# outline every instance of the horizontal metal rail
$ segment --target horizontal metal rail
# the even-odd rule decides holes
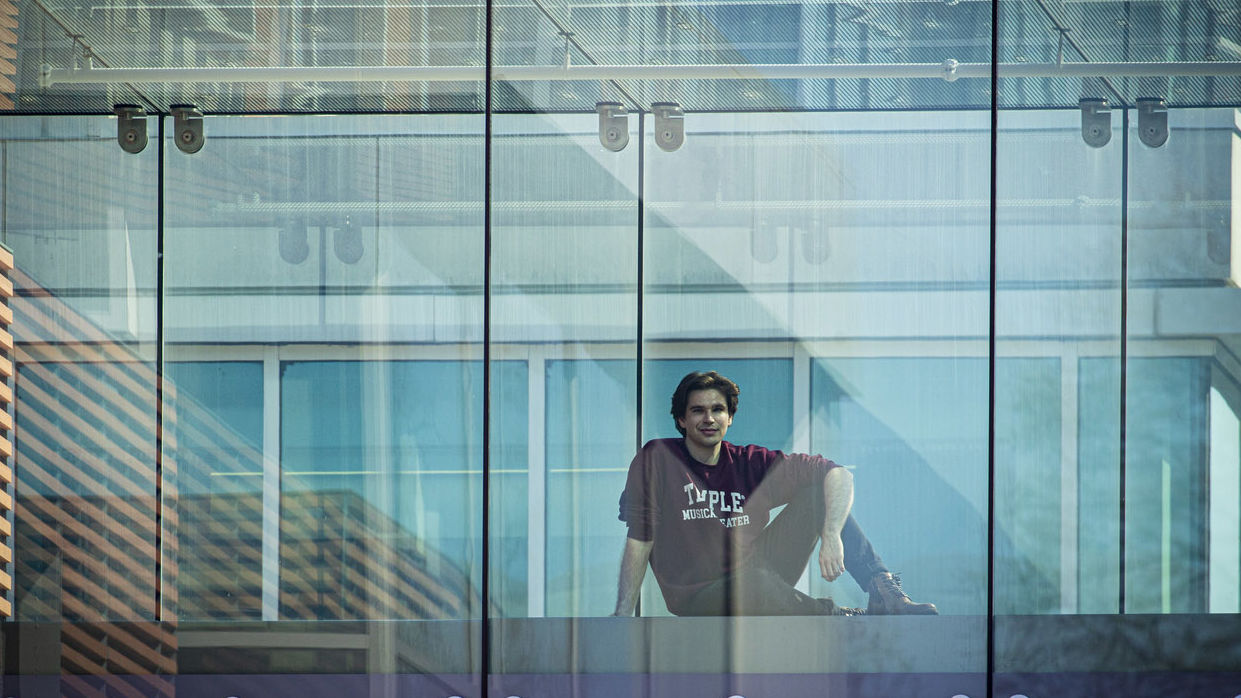
[[[816,199],[749,201],[681,200],[648,200],[644,205],[660,212],[704,209],[712,211],[754,211],[893,210],[959,210],[989,207],[989,199],[984,195],[974,198],[940,199]],[[467,201],[358,201],[223,203],[212,206],[212,211],[229,214],[266,214],[297,215],[302,214],[391,213],[430,214],[473,212],[483,208],[482,200]],[[525,212],[631,210],[637,207],[636,199],[611,199],[607,200],[545,200],[493,201],[493,210],[516,213]],[[1000,208],[1047,208],[1061,210],[1080,208],[1116,209],[1122,203],[1116,198],[1061,198],[1001,199],[996,202]],[[1229,211],[1235,203],[1230,199],[1174,201],[1129,201],[1129,209],[1146,211],[1164,209],[1169,215],[1200,211]]]
[[[991,63],[960,63],[951,59],[939,63],[664,65],[519,66],[493,66],[492,79],[499,81],[694,80],[818,79],[926,79],[991,78]],[[103,68],[55,69],[45,65],[40,76],[41,87],[63,84],[236,83],[373,82],[479,82],[485,80],[484,66],[415,66]],[[1241,61],[1227,62],[1109,62],[1005,63],[997,66],[1000,78],[1179,77],[1201,76],[1241,77]]]

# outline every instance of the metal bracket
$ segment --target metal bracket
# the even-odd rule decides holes
[[[148,141],[147,132],[147,122],[145,110],[141,106],[133,104],[115,104],[112,111],[118,116],[117,139],[120,146],[124,151],[133,154],[140,153],[146,146]]]
[[[1161,97],[1154,98],[1141,98],[1137,99],[1139,137],[1142,143],[1151,148],[1159,148],[1167,142],[1169,135],[1169,129],[1167,119],[1167,104],[1165,99]]]
[[[955,82],[959,77],[958,73],[959,63],[956,59],[946,59],[941,64],[941,77],[947,82]]]
[[[205,137],[202,112],[193,104],[175,104],[170,106],[170,111],[174,119],[174,135],[177,147],[182,151],[188,154],[194,154],[201,150],[205,142]]]
[[[595,107],[599,117],[599,139],[604,148],[614,152],[618,152],[624,149],[629,141],[628,113],[624,105],[618,102],[598,102]]]
[[[1081,113],[1081,135],[1086,144],[1095,148],[1103,148],[1111,139],[1111,113],[1108,101],[1103,98],[1081,98],[1079,102]]]
[[[677,150],[683,145],[685,139],[684,130],[684,113],[682,107],[676,102],[656,102],[651,105],[651,110],[654,116],[655,134],[655,139],[658,146],[665,151],[670,152]]]

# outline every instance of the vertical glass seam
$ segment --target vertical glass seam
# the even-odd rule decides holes
[[[483,394],[482,417],[482,486],[480,589],[480,697],[488,698],[490,667],[490,567],[489,563],[490,547],[490,467],[491,333],[492,235],[491,224],[492,202],[492,154],[493,126],[492,121],[493,99],[493,0],[486,0],[484,16],[484,48],[485,54],[483,172],[483,243],[482,390]]]
[[[1121,215],[1120,266],[1120,328],[1119,437],[1119,459],[1118,463],[1119,483],[1119,527],[1118,614],[1126,614],[1126,488],[1127,472],[1126,465],[1127,419],[1128,277],[1128,202],[1130,109],[1127,105],[1122,111]]]
[[[637,111],[638,118],[637,169],[637,223],[636,280],[637,284],[636,311],[636,345],[635,362],[637,411],[636,409],[635,453],[642,448],[643,417],[644,329],[644,221],[645,113],[640,107]],[[640,588],[635,608],[635,616],[642,616],[641,593]]]
[[[156,378],[155,393],[155,497],[154,501],[155,525],[155,620],[165,621],[163,602],[163,507],[163,445],[164,383],[164,302],[165,182],[165,115],[157,115],[158,127],[156,210],[156,323],[155,372]]]
[[[999,0],[991,0],[990,131],[989,198],[989,278],[988,357],[988,404],[987,465],[988,469],[987,526],[987,568],[986,577],[987,619],[986,658],[987,686],[986,695],[990,698],[994,693],[995,657],[995,608],[994,589],[995,567],[995,520],[996,472],[995,462],[996,428],[996,375],[997,285],[997,229],[998,106],[999,79],[998,70]]]

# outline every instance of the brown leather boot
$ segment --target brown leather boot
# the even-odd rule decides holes
[[[901,584],[900,578],[890,573],[885,573],[876,574],[871,580],[871,587],[867,611],[867,615],[939,615],[936,607],[930,603],[915,603],[904,593]]]

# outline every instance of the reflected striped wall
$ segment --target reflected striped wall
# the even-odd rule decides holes
[[[0,401],[16,405],[17,431],[10,411],[0,412],[4,435],[18,434],[16,454],[6,438],[0,444],[4,535],[14,532],[16,586],[6,572],[0,582],[14,588],[0,610],[21,620],[58,624],[59,655],[23,669],[62,674],[61,690],[68,695],[173,695],[178,653],[177,630],[184,620],[258,620],[261,616],[264,499],[260,492],[212,491],[211,473],[245,473],[264,470],[263,455],[170,380],[163,381],[163,414],[157,409],[158,372],[149,347],[104,337],[104,332],[4,258],[0,262],[11,278],[0,282],[0,295],[11,296],[17,286],[16,316],[39,341],[20,341],[14,359],[0,358]],[[481,607],[479,591],[467,571],[457,569],[355,493],[343,491],[291,492],[280,497],[280,618],[301,620],[416,619],[464,618]],[[14,505],[9,457],[14,457],[21,487]],[[12,334],[0,329],[0,350],[14,352]],[[14,309],[0,303],[0,323],[12,323]],[[140,675],[148,685],[139,688],[123,677]],[[0,552],[7,563],[14,557],[7,544]]]
[[[14,505],[13,500],[13,388],[14,366],[13,361],[14,341],[12,331],[13,313],[11,304],[14,290],[11,276],[13,271],[14,259],[12,252],[0,244],[0,565],[4,566],[0,574],[0,617],[7,618],[13,616],[13,547],[12,542]],[[0,0],[0,12],[4,1]]]

